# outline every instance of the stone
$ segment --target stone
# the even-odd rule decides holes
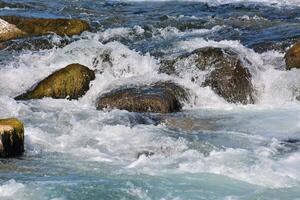
[[[0,20],[0,42],[24,36],[26,34],[15,26],[1,19]]]
[[[293,68],[299,69],[300,67],[300,41],[299,41],[296,43],[289,49],[288,50],[285,55],[286,68],[287,70],[291,70]]]
[[[89,88],[90,81],[94,80],[95,76],[94,71],[90,70],[89,68],[79,64],[71,64],[63,68],[54,72],[46,78],[35,85],[32,90],[30,90],[25,93],[15,97],[16,100],[20,100],[39,99],[46,97],[50,97],[58,99],[62,99],[66,98],[70,100],[71,99],[77,99],[85,94]]]
[[[14,118],[11,118],[7,119],[0,119],[0,157],[6,157],[21,156],[24,151],[24,128],[23,123],[19,120]]]
[[[228,103],[233,103],[250,104],[254,103],[254,91],[249,70],[239,58],[237,53],[230,49],[226,49],[210,47],[197,49],[190,53],[180,56],[173,60],[162,61],[160,72],[172,75],[171,74],[178,76],[183,76],[184,73],[188,72],[192,76],[191,81],[196,81],[199,79],[198,74],[194,71],[207,72],[203,82],[201,82],[201,86],[205,87],[207,86],[211,87],[214,92],[225,99]]]
[[[15,34],[9,37],[8,36],[4,37],[0,40],[4,41],[9,39],[13,39],[27,36],[37,36],[46,35],[52,33],[62,36],[66,36],[64,35],[71,36],[81,34],[83,31],[90,30],[89,24],[85,21],[78,19],[57,19],[35,18],[29,18],[17,16],[0,16],[1,22],[10,27],[12,26],[16,28],[22,32],[19,35]]]
[[[145,112],[164,113],[177,112],[182,109],[182,102],[188,99],[188,93],[185,89],[178,85],[169,81],[167,82],[159,82],[149,85],[120,87],[102,95],[98,99],[96,105],[97,109],[110,109],[115,108],[123,110],[127,110],[131,112]]]

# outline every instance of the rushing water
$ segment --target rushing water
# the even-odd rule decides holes
[[[22,3],[26,8],[0,8],[0,15],[17,15],[39,17],[54,17],[81,18],[90,22],[93,30],[71,38],[64,38],[54,35],[45,37],[54,47],[50,49],[29,48],[17,51],[9,48],[0,51],[0,118],[9,117],[17,117],[25,122],[26,152],[22,158],[0,160],[0,199],[24,200],[29,199],[65,200],[100,199],[166,199],[300,199],[300,103],[295,99],[300,87],[300,70],[284,71],[284,52],[300,35],[300,0],[217,0],[171,1],[126,1],[58,0],[54,1],[38,0],[11,0],[10,3]],[[159,60],[207,46],[222,47],[230,47],[239,52],[239,56],[247,59],[252,63],[247,66],[252,74],[254,86],[257,92],[255,105],[237,105],[227,103],[209,88],[202,88],[190,81],[188,71],[183,79],[158,73]],[[186,103],[182,112],[158,117],[166,117],[180,121],[179,127],[155,121],[155,115],[146,115],[117,110],[109,112],[95,110],[95,100],[102,93],[123,84],[130,83],[141,84],[154,82],[158,80],[172,80],[190,89],[191,93],[190,101]],[[94,61],[103,52],[111,52],[113,68],[105,69],[103,74],[97,74],[88,93],[78,100],[68,101],[48,98],[23,102],[16,102],[13,97],[25,91],[38,81],[58,69],[77,62],[95,69],[101,69],[101,64],[95,65]],[[144,150],[155,154],[151,156],[137,155]],[[194,127],[185,128],[184,120],[191,121]]]

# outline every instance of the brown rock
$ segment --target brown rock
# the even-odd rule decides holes
[[[181,87],[171,82],[158,82],[151,85],[135,86],[122,87],[111,91],[107,93],[100,96],[97,101],[97,109],[112,108],[122,109],[127,110],[133,112],[148,112],[163,113],[176,112],[181,110],[182,106],[181,101],[187,100],[188,93]]]
[[[82,33],[82,32],[90,29],[90,28],[89,24],[85,21],[77,19],[56,19],[34,18],[28,18],[16,16],[1,16],[0,19],[3,19],[0,21],[5,21],[11,25],[13,25],[22,32],[22,34],[16,35],[11,36],[6,38],[2,38],[2,42],[3,41],[10,39],[18,38],[24,36],[37,36],[46,35],[51,33],[55,33],[61,36],[65,36],[65,35],[69,36],[76,35]]]
[[[215,93],[223,97],[227,101],[231,103],[236,103],[249,104],[254,103],[253,91],[253,86],[251,82],[251,75],[249,71],[243,64],[236,53],[229,49],[215,48],[211,47],[207,47],[198,49],[190,53],[178,57],[174,60],[164,61],[161,68],[160,72],[170,74],[174,74],[180,76],[189,68],[193,68],[202,71],[207,71],[208,73],[205,78],[205,80],[202,84],[202,86],[210,86]],[[192,76],[192,82],[198,79],[197,75],[195,72]]]
[[[300,41],[299,41],[291,47],[286,53],[285,58],[286,65],[286,69],[289,70],[293,68],[295,68],[299,69],[300,67]]]
[[[0,119],[0,157],[9,157],[22,155],[24,151],[24,127],[22,122],[17,119],[13,118],[9,118],[11,119]]]

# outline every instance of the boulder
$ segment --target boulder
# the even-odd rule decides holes
[[[288,50],[285,55],[286,69],[289,70],[293,68],[295,68],[299,69],[300,67],[300,41],[299,41],[296,43],[289,49]]]
[[[56,19],[34,18],[28,18],[17,16],[2,16],[0,17],[1,21],[6,21],[6,24],[10,24],[10,26],[14,26],[22,32],[24,34],[14,35],[14,36],[7,39],[5,40],[17,38],[24,36],[37,36],[46,35],[50,33],[55,33],[58,35],[63,36],[67,35],[68,36],[76,35],[82,33],[82,32],[90,29],[90,28],[89,24],[85,21],[77,19]],[[5,38],[1,40],[4,41]]]
[[[48,77],[38,83],[30,90],[25,93],[14,98],[18,100],[40,99],[44,97],[50,97],[59,99],[60,98],[77,99],[85,94],[89,87],[90,81],[95,80],[95,75],[93,71],[86,67],[82,65],[78,64],[71,64],[61,69],[48,76]]]
[[[22,122],[17,119],[13,118],[9,118],[11,119],[0,119],[0,157],[4,157],[21,156],[24,151],[24,127]]]
[[[96,103],[97,109],[112,108],[122,109],[127,110],[133,112],[146,112],[165,113],[176,112],[181,110],[182,106],[181,102],[187,100],[188,93],[185,89],[174,83],[169,81],[167,82],[159,82],[151,84],[152,85],[132,86],[122,87],[111,91],[102,95],[98,98]]]
[[[24,36],[26,34],[15,26],[1,19],[0,20],[0,42]]]
[[[231,103],[251,104],[254,103],[254,91],[249,70],[245,67],[243,63],[239,58],[237,53],[230,49],[215,48],[211,47],[207,47],[198,49],[190,53],[180,56],[173,60],[162,61],[161,73],[174,74],[178,76],[183,76],[184,73],[190,73],[191,79],[193,81],[197,81],[199,74],[195,71],[207,72],[204,79],[200,84],[205,87],[206,86],[211,87],[214,92],[225,99],[227,101]]]

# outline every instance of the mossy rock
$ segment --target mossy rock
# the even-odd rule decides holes
[[[149,85],[136,86],[132,86],[122,87],[111,91],[100,96],[97,101],[97,109],[110,109],[115,108],[123,110],[127,110],[131,112],[145,112],[164,113],[177,112],[181,110],[183,101],[187,100],[188,92],[183,88],[174,83],[169,81],[167,82],[159,82]]]
[[[72,64],[55,72],[43,80],[38,83],[33,89],[19,96],[15,97],[16,100],[20,100],[39,99],[46,97],[50,97],[58,99],[62,99],[66,98],[71,99],[77,99],[85,94],[89,87],[90,81],[94,80],[95,76],[94,71],[90,70],[89,68],[79,64]]]
[[[0,137],[1,135],[0,142],[0,157],[6,157],[21,156],[24,151],[24,128],[23,123],[19,120],[15,118],[10,118],[8,119],[0,119]]]
[[[29,18],[17,16],[1,16],[0,18],[10,24],[15,26],[25,34],[13,38],[17,38],[23,36],[37,36],[46,35],[51,33],[55,33],[58,35],[63,36],[68,35],[66,36],[71,36],[81,34],[83,31],[90,30],[90,28],[89,24],[85,21],[78,19],[57,19],[35,18]]]
[[[299,69],[300,67],[300,41],[299,41],[293,45],[286,53],[285,58],[286,65],[286,69],[289,70],[293,68],[295,68]]]
[[[180,56],[173,60],[167,60],[162,62],[160,72],[165,73],[171,75],[181,76],[188,68],[192,69],[190,73],[192,76],[191,80],[193,81],[198,80],[197,73],[192,73],[196,70],[203,71],[208,71],[204,81],[200,85],[205,87],[207,86],[211,87],[214,92],[225,99],[227,101],[231,103],[251,104],[254,103],[254,91],[249,70],[245,67],[243,63],[239,58],[236,52],[235,52],[230,49],[226,49],[210,47],[204,47],[206,48],[201,48],[189,53]]]

